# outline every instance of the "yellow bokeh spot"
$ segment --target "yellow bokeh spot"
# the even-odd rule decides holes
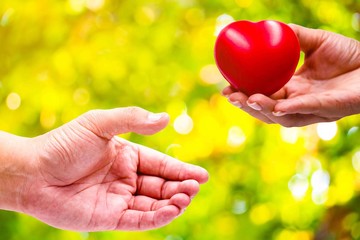
[[[89,10],[96,11],[100,10],[104,5],[105,4],[105,0],[86,0],[85,3],[85,5]]]
[[[13,92],[8,95],[6,99],[6,103],[7,107],[11,110],[15,110],[19,108],[21,104],[21,98],[19,94]]]
[[[270,205],[266,204],[259,204],[261,205],[257,205],[251,208],[250,213],[250,218],[253,223],[257,225],[261,225],[266,223],[274,218],[274,211]]]
[[[185,112],[184,112],[175,119],[174,124],[174,128],[177,133],[185,135],[189,134],[192,131],[193,127],[193,121],[191,117]]]
[[[86,0],[69,0],[68,2],[68,6],[70,10],[76,13],[82,12],[84,9]]]
[[[280,131],[281,137],[283,140],[283,141],[291,144],[295,144],[297,141],[299,137],[300,130],[297,128],[289,128],[281,127]]]
[[[242,129],[238,126],[233,126],[229,129],[227,142],[230,147],[238,147],[242,145],[246,140],[246,137]]]
[[[221,74],[215,64],[210,64],[201,68],[201,69],[199,74],[201,81],[207,84],[216,84],[224,80],[223,76]]]
[[[136,22],[140,25],[148,26],[152,24],[152,23],[156,21],[158,15],[157,10],[154,6],[147,5],[149,6],[143,6],[137,10],[135,14],[135,18]]]
[[[338,130],[337,123],[335,122],[327,122],[325,123],[318,123],[317,126],[317,133],[319,137],[320,138],[325,141],[328,141],[333,139],[336,135]]]
[[[218,36],[221,31],[229,24],[235,21],[235,20],[231,15],[227,14],[222,14],[217,18],[215,26],[215,30],[214,35],[217,36]]]

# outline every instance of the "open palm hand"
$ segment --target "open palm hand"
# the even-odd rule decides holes
[[[90,111],[77,119],[51,132],[35,138],[38,149],[37,174],[27,188],[28,193],[23,201],[23,211],[51,225],[64,229],[83,231],[118,230],[144,230],[156,228],[166,225],[182,213],[199,190],[199,184],[207,181],[208,175],[206,171],[199,167],[181,162],[157,151],[125,140],[114,135],[129,132],[135,132],[141,134],[152,134],[157,132],[167,125],[168,119],[167,114],[153,114],[139,108],[118,108],[120,109]]]

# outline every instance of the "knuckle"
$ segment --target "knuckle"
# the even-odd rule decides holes
[[[122,109],[123,113],[123,118],[122,116],[123,124],[129,129],[133,126],[135,126],[139,124],[146,112],[145,111],[145,110],[139,107],[131,106],[133,107],[127,107]]]
[[[125,113],[126,113],[130,116],[136,115],[142,112],[143,111],[140,107],[132,106],[130,107],[126,107],[123,109]]]
[[[101,118],[103,114],[104,110],[99,110],[95,109],[97,110],[90,110],[85,113],[78,119],[78,123],[83,127],[97,134],[101,134],[103,133],[101,127],[98,123],[99,123],[99,118]]]
[[[83,114],[83,118],[89,121],[93,121],[92,122],[97,119],[100,114],[100,111],[102,110],[90,110],[88,111],[87,112]]]

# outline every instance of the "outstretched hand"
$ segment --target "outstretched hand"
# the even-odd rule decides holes
[[[303,126],[319,122],[326,122],[338,120],[346,116],[360,113],[360,43],[353,39],[337,34],[326,31],[311,29],[292,24],[290,25],[297,35],[299,40],[302,51],[305,53],[305,60],[303,66],[296,72],[292,78],[281,90],[269,97],[259,94],[248,96],[229,87],[224,89],[223,93],[229,100],[233,104],[256,118],[267,123],[277,123],[287,127]]]
[[[134,107],[109,110],[96,110],[88,112],[71,122],[42,136],[26,140],[32,147],[36,160],[31,162],[31,168],[33,172],[22,189],[22,198],[18,201],[21,207],[21,211],[33,216],[48,224],[60,228],[81,231],[126,230],[146,230],[160,227],[169,223],[181,214],[190,203],[199,190],[199,184],[207,181],[208,173],[200,167],[181,162],[161,153],[143,146],[130,142],[116,136],[121,133],[134,132],[141,134],[153,134],[164,128],[168,122],[168,115],[164,113],[154,114],[139,108]]]

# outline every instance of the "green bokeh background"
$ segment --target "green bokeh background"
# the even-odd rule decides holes
[[[210,181],[201,187],[201,191],[184,214],[169,225],[160,229],[146,232],[114,232],[80,233],[55,229],[29,216],[4,211],[0,212],[0,239],[98,240],[119,239],[142,240],[234,240],[273,239],[279,240],[336,239],[360,239],[360,120],[358,116],[349,117],[335,123],[288,129],[275,125],[267,125],[256,120],[229,104],[220,92],[226,84],[214,65],[213,52],[216,30],[224,16],[255,21],[270,19],[333,31],[360,40],[360,0],[148,0],[0,0],[0,129],[15,134],[30,137],[38,135],[60,126],[90,109],[137,106],[156,112],[167,111],[172,120],[165,130],[151,137],[127,134],[122,137],[158,150],[185,161],[205,167],[211,175]],[[327,141],[321,135],[332,131],[337,134]]]

